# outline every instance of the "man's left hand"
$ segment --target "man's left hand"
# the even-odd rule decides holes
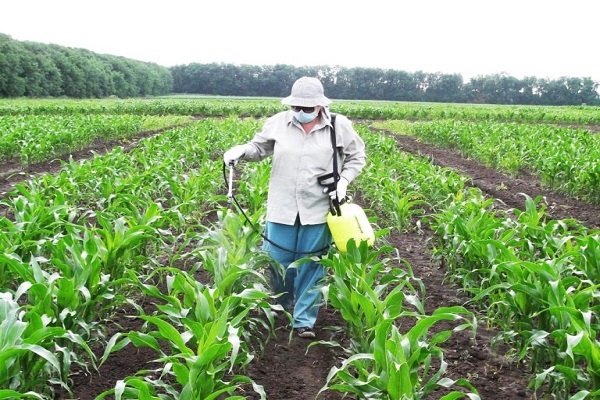
[[[337,183],[337,189],[330,192],[329,195],[332,199],[336,199],[337,196],[338,201],[342,202],[343,199],[345,199],[347,192],[347,188],[349,183],[345,178],[341,177]]]

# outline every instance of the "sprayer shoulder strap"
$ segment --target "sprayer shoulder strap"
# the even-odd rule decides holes
[[[340,179],[338,171],[338,164],[337,166],[338,159],[337,154],[336,135],[335,128],[336,114],[331,113],[331,125],[332,127],[330,131],[331,139],[333,150],[333,171],[334,183],[337,189],[337,183]]]

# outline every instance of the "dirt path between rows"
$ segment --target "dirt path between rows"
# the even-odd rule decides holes
[[[313,399],[321,388],[331,367],[339,364],[342,357],[340,351],[323,346],[308,347],[309,340],[294,338],[290,342],[285,325],[281,325],[277,337],[268,342],[264,354],[251,364],[246,374],[265,387],[268,399],[277,400],[298,400]],[[588,227],[600,227],[600,207],[580,202],[545,189],[534,176],[524,173],[514,179],[485,167],[475,161],[464,159],[455,152],[433,147],[406,136],[395,136],[400,150],[430,158],[432,162],[443,167],[451,167],[461,173],[472,177],[472,184],[507,207],[523,208],[524,201],[523,192],[531,197],[544,196],[551,216],[556,219],[575,218]],[[533,399],[533,392],[527,388],[529,373],[526,366],[513,364],[506,356],[509,348],[491,348],[492,333],[481,326],[475,340],[466,333],[456,333],[444,346],[449,378],[467,378],[477,388],[483,400]],[[432,264],[427,247],[427,240],[431,232],[394,234],[389,241],[399,250],[400,256],[410,264],[416,277],[422,279],[427,291],[425,303],[428,313],[442,306],[461,305],[465,300],[456,288],[443,282],[444,272],[438,265]],[[103,391],[114,387],[116,381],[132,374],[137,370],[147,367],[153,355],[147,351],[126,348],[110,358],[98,373],[88,374],[81,373],[73,376],[73,396],[61,396],[56,399],[73,399],[90,400]],[[55,161],[22,169],[15,163],[0,165],[0,197],[31,174],[54,173],[60,169],[60,162]],[[339,334],[327,327],[339,326],[343,320],[332,309],[322,308],[317,325],[317,339],[339,339]],[[101,154],[115,145],[135,146],[135,141],[126,143],[97,144],[92,148],[73,154],[74,159],[89,158],[93,150]],[[341,393],[325,392],[318,399],[336,400],[342,398]],[[134,321],[123,320],[124,329],[137,329],[140,325]],[[244,393],[247,399],[259,399],[254,393]],[[442,394],[441,390],[439,395],[430,399],[438,399]]]

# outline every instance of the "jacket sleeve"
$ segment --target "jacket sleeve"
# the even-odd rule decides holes
[[[255,134],[252,140],[244,145],[246,150],[243,158],[248,161],[259,161],[273,154],[275,141],[272,136],[273,129],[271,129],[274,124],[273,118],[272,117],[266,120],[261,131]]]
[[[343,154],[342,167],[340,172],[340,176],[351,182],[359,175],[366,163],[365,144],[353,127],[351,121],[347,118],[339,114],[336,118],[336,128],[337,138],[340,139],[343,146],[342,150]]]

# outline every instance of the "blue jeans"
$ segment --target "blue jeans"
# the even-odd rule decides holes
[[[331,234],[326,224],[310,225],[301,225],[297,218],[295,224],[291,226],[277,223],[267,222],[265,232],[267,239],[286,249],[285,251],[266,241],[263,247],[273,259],[280,263],[285,272],[283,277],[275,268],[271,272],[271,285],[275,294],[283,293],[277,300],[286,310],[290,311],[293,305],[293,328],[308,327],[312,328],[315,324],[322,296],[320,291],[315,288],[317,284],[325,275],[324,267],[319,263],[314,261],[304,262],[296,268],[289,268],[290,264],[299,259],[311,255],[321,255],[327,252],[331,243]],[[315,253],[315,250],[323,249],[319,253]]]

